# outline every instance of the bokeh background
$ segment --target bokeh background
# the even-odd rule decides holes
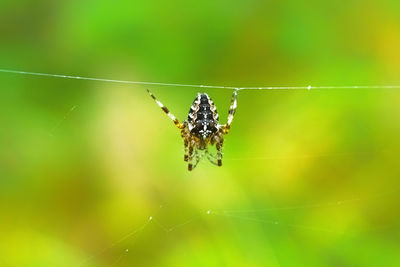
[[[183,145],[178,131],[144,90],[149,89],[179,118],[184,119],[197,92],[206,91],[218,106],[222,123],[226,120],[232,90],[131,85],[0,73],[0,266],[400,266],[399,204],[400,89],[360,89],[239,91],[237,111],[232,129],[225,142],[223,166],[218,168],[203,160],[191,174],[183,160]],[[295,0],[277,1],[102,1],[1,0],[0,5],[0,68],[124,80],[238,86],[400,85],[400,3],[394,0],[306,1]]]

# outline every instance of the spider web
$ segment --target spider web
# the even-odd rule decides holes
[[[399,192],[398,188],[382,193],[378,193],[365,197],[357,197],[327,202],[323,202],[300,205],[285,206],[276,208],[258,209],[222,209],[199,211],[197,216],[173,225],[167,226],[155,216],[151,216],[140,226],[131,230],[109,246],[104,248],[97,253],[91,255],[85,258],[75,266],[85,266],[91,263],[113,249],[117,250],[116,255],[120,250],[120,254],[113,262],[112,266],[117,266],[122,263],[123,259],[130,256],[129,253],[133,250],[135,245],[140,246],[136,241],[138,236],[142,234],[144,230],[152,225],[168,235],[178,231],[189,224],[194,224],[199,221],[208,221],[213,219],[220,220],[225,220],[230,223],[240,221],[248,222],[255,225],[261,225],[273,230],[279,228],[295,232],[315,232],[319,234],[332,234],[340,236],[346,236],[346,238],[356,238],[359,233],[373,233],[377,228],[355,229],[349,229],[345,231],[339,231],[333,228],[297,223],[289,223],[284,220],[263,218],[267,213],[286,212],[294,212],[313,209],[337,209],[346,208],[346,205],[352,205],[368,201],[375,201],[396,196]],[[386,229],[389,227],[380,227],[379,229]],[[390,226],[389,230],[394,230]],[[124,245],[119,247],[122,242]]]
[[[314,86],[310,85],[304,86],[282,86],[284,87],[269,86],[247,87],[231,86],[199,85],[186,84],[172,83],[150,82],[137,81],[121,80],[98,78],[87,77],[56,74],[43,73],[33,72],[14,70],[4,69],[0,69],[0,72],[7,73],[12,73],[16,74],[29,75],[51,77],[59,78],[74,79],[86,80],[103,82],[118,83],[129,84],[152,85],[182,87],[210,88],[219,89],[247,90],[300,90],[323,89],[400,89],[400,85],[360,85],[338,86]]]
[[[150,227],[159,229],[167,235],[172,235],[191,224],[194,229],[199,222],[214,220],[223,221],[222,223],[232,223],[245,222],[248,228],[252,224],[266,227],[269,229],[284,229],[289,231],[302,232],[315,232],[324,234],[328,233],[336,235],[344,235],[350,238],[356,238],[358,232],[371,232],[376,229],[366,229],[358,230],[354,229],[343,231],[338,230],[333,227],[324,227],[320,225],[308,224],[291,220],[286,218],[280,219],[284,213],[297,213],[305,210],[318,209],[330,210],[331,209],[341,209],[347,206],[372,202],[395,196],[398,194],[399,190],[395,188],[381,193],[374,193],[367,196],[353,196],[350,198],[342,198],[331,201],[326,201],[297,205],[288,205],[270,208],[257,208],[253,209],[229,208],[223,209],[210,207],[204,210],[194,211],[197,215],[171,225],[167,225],[157,215],[157,211],[152,214],[148,217],[143,219],[143,223],[133,228],[119,238],[109,246],[107,246],[95,253],[83,258],[76,266],[86,266],[94,263],[106,254],[113,254],[115,259],[111,260],[113,266],[123,265],[126,259],[133,256],[131,255],[136,246],[140,246],[140,237],[146,238],[144,231]],[[27,75],[86,80],[103,82],[180,87],[213,88],[218,89],[241,90],[295,90],[328,89],[400,89],[400,86],[395,85],[373,86],[358,85],[348,86],[316,86],[282,87],[247,87],[225,86],[201,85],[150,82],[130,81],[63,75],[0,69],[0,72]],[[293,159],[356,156],[361,153],[332,153],[328,154],[304,155],[281,157],[276,157],[268,156],[259,157],[225,158],[229,161],[256,160]],[[53,135],[71,113],[78,107],[74,104],[63,117],[51,130],[49,134]]]

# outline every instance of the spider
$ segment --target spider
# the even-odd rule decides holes
[[[222,156],[223,136],[229,132],[237,106],[237,90],[233,92],[231,103],[226,124],[221,126],[219,123],[219,116],[216,107],[210,97],[205,93],[198,93],[189,111],[187,119],[181,123],[161,102],[157,100],[155,96],[148,90],[147,90],[150,95],[158,105],[172,120],[177,127],[181,132],[181,136],[184,141],[184,161],[188,162],[188,170],[191,171],[195,168],[202,157],[206,155],[209,161],[213,164],[220,166],[222,165]],[[214,155],[208,152],[208,145],[214,145],[215,143],[216,147],[217,153]]]

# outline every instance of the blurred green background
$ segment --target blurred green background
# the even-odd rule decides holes
[[[232,90],[128,85],[89,81],[0,73],[0,266],[400,266],[399,201],[400,91],[388,89],[278,90],[239,91],[237,111],[231,131],[225,140],[223,166],[218,168],[203,160],[191,174],[183,160],[183,144],[178,131],[144,90],[149,88],[179,119],[184,119],[197,92],[206,91],[217,105],[222,122],[225,122]],[[1,0],[0,5],[0,68],[125,80],[236,86],[400,85],[400,3],[394,0],[354,1],[276,1],[85,1]]]

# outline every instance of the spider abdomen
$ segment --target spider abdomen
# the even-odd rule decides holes
[[[205,139],[209,137],[218,131],[214,121],[204,120],[203,121],[199,121],[195,123],[194,127],[191,131],[191,133],[200,138]]]
[[[202,139],[206,139],[218,131],[218,114],[215,106],[213,102],[206,93],[201,94],[199,93],[197,97],[194,101],[189,111],[188,119],[189,125],[189,129],[192,134]]]

